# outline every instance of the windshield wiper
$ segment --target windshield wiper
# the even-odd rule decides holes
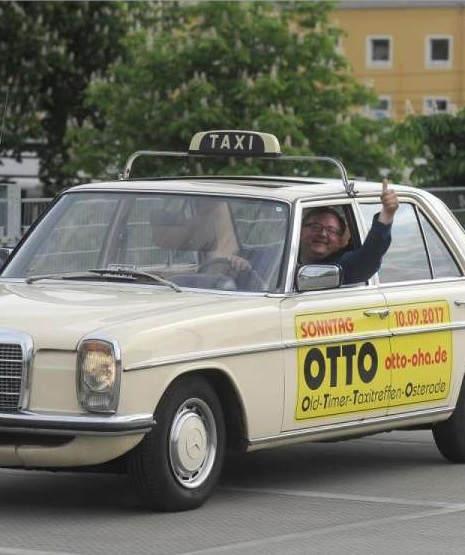
[[[90,277],[87,272],[83,274],[83,272],[64,272],[66,273],[42,274],[29,276],[24,280],[28,285],[37,281],[49,279],[56,280],[72,280],[81,278],[86,277]]]
[[[64,280],[71,280],[88,279],[96,275],[103,277],[107,276],[120,277],[134,281],[146,281],[155,282],[169,287],[178,292],[182,292],[182,289],[178,285],[171,281],[165,279],[158,275],[126,268],[108,268],[104,269],[90,269],[85,272],[77,272],[36,275],[27,277],[25,280],[27,284],[31,284],[37,281],[49,279]]]
[[[123,277],[126,279],[131,279],[135,281],[140,281],[147,280],[168,286],[177,292],[182,292],[182,289],[178,285],[171,281],[167,280],[156,274],[151,274],[146,272],[123,268],[108,268],[104,269],[89,269],[88,272],[94,274],[105,276],[107,275],[117,277]]]

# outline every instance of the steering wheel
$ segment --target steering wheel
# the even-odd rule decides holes
[[[219,273],[231,278],[238,282],[238,288],[239,290],[243,289],[253,291],[262,291],[266,290],[266,283],[258,273],[258,272],[251,267],[243,270],[236,268],[230,259],[225,257],[217,257],[203,263],[198,269],[198,273]],[[241,288],[241,281],[243,286]]]

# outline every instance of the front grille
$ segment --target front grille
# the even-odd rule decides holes
[[[21,344],[5,343],[0,343],[0,412],[5,412],[9,413],[16,412],[20,409],[20,404],[22,391],[23,373],[25,366],[23,358],[23,349]]]

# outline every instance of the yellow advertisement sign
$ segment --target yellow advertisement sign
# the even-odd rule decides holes
[[[362,309],[345,312],[317,313],[297,316],[295,322],[297,339],[306,343],[297,349],[298,377],[298,387],[295,417],[299,420],[379,409],[446,398],[449,390],[452,364],[452,337],[450,331],[441,329],[429,332],[424,329],[448,322],[450,318],[447,302],[436,302],[392,307],[389,318],[367,317]],[[413,329],[405,329],[398,335],[400,327]],[[390,338],[389,331],[394,331],[394,336]],[[366,334],[367,340],[358,339]],[[386,336],[375,337],[380,332]],[[312,339],[318,340],[313,346]]]
[[[392,372],[392,387],[402,393],[389,405],[394,406],[415,404],[427,401],[439,400],[446,398],[449,392],[452,368],[452,334],[449,329],[443,330],[443,325],[450,322],[450,314],[448,305],[444,300],[426,303],[416,303],[392,306],[390,312],[389,325],[394,334],[391,342],[392,350],[390,357],[385,362],[386,368]],[[423,331],[429,328],[438,330],[424,333],[415,333],[417,329]],[[406,328],[411,333],[403,334]]]

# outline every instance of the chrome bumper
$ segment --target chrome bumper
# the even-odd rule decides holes
[[[85,414],[81,415],[57,413],[23,411],[15,414],[0,413],[0,432],[9,432],[35,434],[68,435],[79,436],[77,435],[111,436],[130,435],[150,432],[154,425],[155,421],[152,414],[141,414],[121,416]]]

